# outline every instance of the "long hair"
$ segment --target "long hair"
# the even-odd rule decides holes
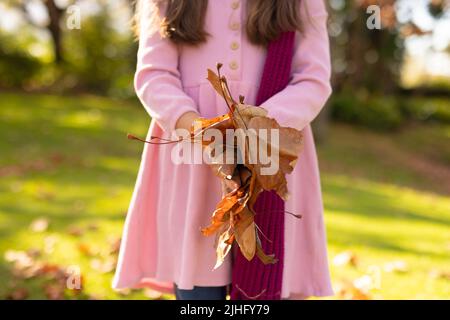
[[[299,16],[299,5],[301,0],[247,0],[247,18],[245,22],[245,30],[248,38],[251,43],[265,46],[272,40],[276,39],[281,32],[288,31],[301,30],[301,22]],[[152,19],[153,27],[158,28],[163,36],[168,38],[176,43],[192,45],[197,45],[206,41],[209,35],[204,28],[205,17],[208,4],[208,0],[157,0],[167,2],[167,8],[165,13],[163,19]],[[139,23],[140,9],[139,2],[136,6],[135,25],[135,30],[139,33]],[[140,1],[156,1],[154,0],[137,0]],[[159,11],[152,14],[158,15]]]

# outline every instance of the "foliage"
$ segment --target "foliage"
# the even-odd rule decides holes
[[[400,108],[402,112],[406,118],[418,121],[432,121],[446,123],[450,123],[450,103],[448,98],[446,97],[439,98],[439,97],[428,98],[424,97],[417,97],[413,96],[411,97],[407,97],[400,99]]]
[[[80,30],[73,30],[66,32],[66,36],[64,41],[65,55],[67,61],[66,72],[66,77],[74,79],[73,86],[93,92],[100,92],[109,94],[113,96],[128,97],[134,94],[133,89],[133,80],[134,70],[136,63],[136,43],[133,42],[129,33],[119,33],[110,23],[111,18],[107,11],[102,11],[94,16],[87,17],[83,22],[83,28]]]
[[[388,130],[397,129],[401,126],[411,122],[433,122],[450,123],[450,109],[447,97],[435,97],[431,98],[410,96],[370,94],[366,91],[361,89],[352,92],[345,90],[332,96],[329,102],[329,106],[331,109],[331,115],[333,119],[344,122],[359,125],[378,130]]]
[[[369,91],[384,94],[392,94],[398,89],[400,70],[404,58],[405,40],[410,37],[428,35],[434,31],[422,30],[415,22],[413,12],[418,4],[412,4],[407,1],[391,0],[378,1],[374,0],[362,0],[360,1],[330,1],[330,20],[329,27],[332,45],[332,54],[334,74],[333,78],[334,88],[339,90],[346,87],[365,88]],[[450,7],[447,1],[429,1],[425,9],[428,13],[429,18],[436,21],[442,18]],[[371,29],[366,25],[371,14],[367,12],[367,8],[375,4],[380,10],[381,29]],[[403,15],[399,17],[399,11],[402,11]]]
[[[12,37],[0,32],[0,88],[14,88],[27,86],[42,70],[42,63],[38,59],[31,55],[26,51],[20,49],[18,44]],[[32,40],[25,35],[21,39],[23,45]]]
[[[340,121],[356,124],[379,130],[388,130],[398,128],[404,120],[396,99],[397,98],[374,95],[370,95],[364,91],[358,91],[352,93],[346,92],[335,95],[330,101],[331,113],[333,118]]]
[[[94,92],[120,97],[129,97],[134,95],[133,86],[133,78],[136,61],[137,44],[132,38],[131,32],[126,29],[128,25],[123,26],[125,30],[118,30],[114,23],[112,7],[103,2],[99,2],[100,10],[92,12],[88,15],[83,15],[81,29],[68,30],[63,22],[58,23],[57,39],[58,49],[51,49],[56,46],[53,36],[48,36],[53,34],[47,25],[43,27],[31,23],[23,25],[20,38],[13,33],[0,35],[0,70],[4,72],[0,76],[0,86],[29,90],[40,89],[51,90],[55,92],[85,91]],[[38,59],[29,52],[34,45],[46,49],[46,54]],[[27,2],[11,0],[11,4],[21,7]],[[64,10],[58,9],[60,21],[65,17]],[[55,60],[55,54],[61,58]],[[28,34],[35,34],[34,38]]]
[[[0,48],[0,87],[5,88],[9,88],[26,87],[30,80],[38,74],[42,70],[40,61],[22,52],[9,52],[5,51]],[[17,68],[18,64],[22,67]]]

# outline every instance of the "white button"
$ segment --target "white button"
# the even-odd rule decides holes
[[[238,68],[238,65],[236,61],[231,61],[229,65],[230,69],[235,70]]]
[[[230,46],[231,49],[233,50],[237,50],[239,47],[239,43],[235,41],[233,41]]]
[[[237,1],[233,1],[231,5],[231,8],[235,10],[239,8],[239,2]]]
[[[231,24],[230,27],[231,30],[235,30],[235,31],[239,29],[240,27],[240,26],[239,22],[235,22]]]

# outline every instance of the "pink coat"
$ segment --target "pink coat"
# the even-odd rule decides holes
[[[117,268],[113,281],[113,288],[140,287],[146,285],[170,291],[174,281],[182,289],[190,289],[194,286],[219,286],[231,283],[231,263],[229,256],[219,269],[213,270],[215,262],[214,237],[204,237],[199,229],[208,225],[215,206],[221,197],[220,182],[206,165],[190,164],[173,164],[170,158],[172,145],[159,146],[145,145],[134,191],[125,223]],[[244,95],[247,104],[254,104],[265,58],[265,50],[250,43],[243,28],[246,15],[245,0],[209,0],[206,18],[206,30],[211,35],[206,43],[198,47],[178,46],[149,29],[149,18],[153,5],[159,5],[164,13],[164,5],[155,0],[143,0],[142,5],[141,33],[135,82],[136,93],[152,119],[148,135],[169,137],[178,118],[187,111],[197,111],[204,117],[214,117],[228,112],[222,97],[218,96],[206,79],[207,68],[215,69],[217,62],[223,62],[222,73],[227,77],[233,97]],[[302,220],[289,215],[285,216],[285,258],[282,287],[282,298],[333,295],[328,267],[321,191],[317,158],[310,123],[318,114],[331,93],[329,44],[326,26],[327,14],[324,3],[319,0],[302,0],[299,8],[304,30],[296,34],[296,47],[292,68],[292,78],[287,88],[269,99],[262,105],[281,125],[294,127],[304,131],[304,149],[292,174],[288,176],[289,199],[286,203],[287,211],[303,214]]]

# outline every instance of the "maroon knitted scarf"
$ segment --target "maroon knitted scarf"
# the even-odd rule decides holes
[[[256,257],[249,261],[241,254],[240,250],[236,250],[233,266],[232,275],[231,300],[279,300],[281,296],[281,290],[284,260],[284,202],[274,191],[263,191],[259,196],[254,206],[255,216],[255,221],[260,229],[259,233],[263,249],[266,254],[274,254],[279,262],[269,265],[265,265]],[[269,98],[286,87],[290,79],[290,75],[294,45],[295,32],[283,32],[279,38],[269,43],[267,49],[267,55],[256,101],[256,105],[260,105]]]

